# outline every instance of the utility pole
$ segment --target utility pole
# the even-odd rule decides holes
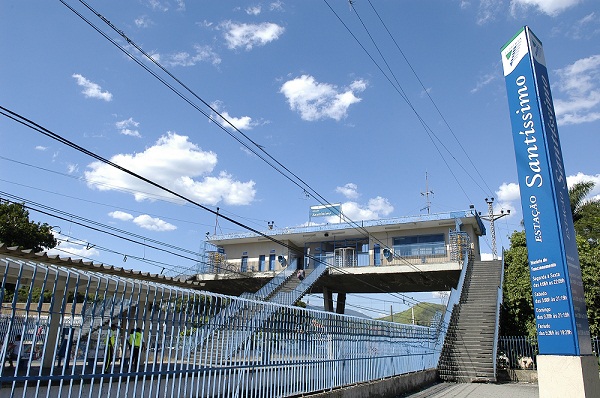
[[[494,214],[493,209],[493,205],[494,199],[493,197],[489,199],[485,197],[485,200],[488,205],[488,215],[483,217],[479,211],[480,218],[490,222],[490,227],[492,243],[492,249],[493,261],[498,259],[497,253],[496,242],[495,227],[494,223],[497,219],[501,218],[510,214],[510,209],[506,210],[506,211],[502,209],[499,214]]]
[[[431,204],[429,196],[434,194],[434,192],[429,190],[428,183],[428,174],[426,170],[426,188],[425,192],[421,192],[421,195],[426,197],[426,206],[420,210],[424,210],[427,209],[427,214],[430,214],[430,210]]]

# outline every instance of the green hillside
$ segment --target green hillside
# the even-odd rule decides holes
[[[446,307],[443,305],[431,303],[419,303],[413,307],[414,311],[415,324],[426,326],[430,325],[432,319],[435,315],[436,311],[440,311],[443,315],[445,311]],[[410,308],[405,311],[393,314],[393,321],[399,323],[408,324],[412,324],[412,312]],[[387,316],[382,318],[378,318],[379,320],[392,321],[392,317]]]

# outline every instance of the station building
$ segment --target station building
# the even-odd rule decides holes
[[[465,253],[469,254],[471,260],[480,261],[479,237],[486,233],[481,219],[473,207],[468,210],[354,222],[344,222],[285,228],[273,228],[258,233],[253,232],[207,235],[203,260],[198,278],[210,291],[213,280],[229,279],[231,288],[235,289],[235,280],[252,278],[257,282],[267,280],[288,267],[309,270],[324,265],[330,268],[328,274],[315,285],[313,292],[328,286],[333,289],[350,293],[391,292],[448,290],[455,285],[462,268]],[[255,286],[246,283],[245,288],[253,291],[259,288],[259,283]]]

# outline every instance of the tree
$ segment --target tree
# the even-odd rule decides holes
[[[569,190],[569,195],[571,207],[571,211],[573,216],[574,223],[581,219],[583,216],[582,211],[591,203],[595,203],[592,201],[586,201],[586,198],[593,189],[595,185],[593,181],[583,181],[574,184]]]
[[[587,310],[591,335],[600,335],[600,287],[597,282],[600,278],[600,246],[599,242],[600,200],[585,200],[594,187],[594,182],[582,182],[574,185],[569,190],[569,194],[574,221]],[[501,330],[503,335],[528,335],[532,337],[536,336],[527,250],[524,231],[514,231],[510,238],[510,249],[504,252],[505,274],[503,290],[504,300],[502,307]]]
[[[582,276],[582,280],[584,288],[584,292],[591,335],[596,336],[600,335],[600,248],[597,244],[593,244],[585,238],[581,236],[577,236],[577,243]]]
[[[584,238],[592,245],[598,245],[600,237],[600,201],[596,200],[586,200],[586,198],[591,192],[595,185],[592,181],[575,183],[569,191],[569,195],[571,202],[571,208],[576,234]]]
[[[531,285],[529,271],[528,255],[525,235],[525,231],[514,231],[510,238],[510,249],[504,252],[505,272],[503,290],[503,303],[501,309],[501,334],[506,336],[513,335],[528,335],[532,337],[536,335],[533,307]]]
[[[53,248],[57,245],[57,241],[51,231],[51,227],[45,223],[38,223],[29,220],[29,213],[25,208],[23,204],[0,200],[0,242],[4,243],[8,246],[18,246],[24,249],[31,249],[35,252]]]

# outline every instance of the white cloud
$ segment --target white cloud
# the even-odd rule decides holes
[[[119,211],[114,211],[107,214],[111,217],[123,221],[131,221],[140,227],[146,229],[154,231],[169,231],[177,229],[176,226],[164,221],[159,218],[152,217],[146,214],[135,217],[127,212]]]
[[[79,168],[77,164],[71,164],[71,163],[67,165],[67,170],[68,174],[73,174],[77,172],[78,172]]]
[[[146,28],[152,24],[152,22],[148,16],[144,15],[139,17],[134,20],[135,25],[139,28]]]
[[[259,15],[261,12],[261,6],[259,5],[255,6],[252,6],[245,9],[247,10],[245,10],[248,15]]]
[[[148,0],[147,2],[150,8],[151,8],[156,11],[160,11],[165,12],[169,10],[168,4],[165,0],[165,2],[158,0]]]
[[[599,25],[600,27],[600,19],[596,12],[591,12],[571,25],[569,27],[566,33],[567,37],[569,37],[577,40],[582,39],[590,39],[594,36],[598,35],[600,32]]]
[[[494,214],[497,214],[509,212],[510,214],[506,217],[516,217],[519,209],[520,192],[518,183],[503,183],[496,192],[496,201],[494,202],[493,209]],[[481,213],[487,215],[488,213],[487,208]],[[519,208],[515,207],[519,205]]]
[[[348,199],[357,199],[359,196],[358,191],[358,187],[356,184],[352,183],[348,183],[341,187],[336,187],[336,192],[340,193],[346,197]]]
[[[195,53],[191,54],[185,51],[181,51],[173,54],[163,55],[157,53],[151,54],[153,59],[164,64],[164,65],[172,67],[177,66],[187,67],[194,66],[200,62],[209,62],[214,65],[220,64],[222,60],[218,54],[208,45],[195,45],[194,48]]]
[[[177,229],[176,226],[158,218],[155,218],[148,215],[141,215],[134,218],[133,221],[134,223],[142,228],[154,231],[171,231]]]
[[[133,215],[130,214],[122,211],[112,211],[114,212],[109,212],[108,215],[112,218],[117,219],[123,221],[129,221],[133,219],[134,218]]]
[[[47,250],[47,255],[53,256],[57,255],[62,258],[70,257],[73,258],[85,258],[98,257],[100,254],[99,250],[94,247],[96,245],[90,245],[86,240],[75,240],[58,232],[53,229],[52,233],[59,243],[55,248]]]
[[[229,123],[225,122],[224,118],[239,130],[249,130],[253,128],[257,123],[253,122],[252,118],[248,116],[236,117],[232,116],[226,111],[221,111],[222,105],[221,101],[214,101],[211,105],[216,111],[220,113],[221,117],[213,113],[210,117],[213,119],[224,125],[226,128],[233,129]]]
[[[137,129],[139,122],[137,122],[131,118],[125,120],[119,121],[115,123],[116,128],[119,129],[120,134],[136,137],[141,137],[141,135]]]
[[[495,17],[500,14],[501,6],[504,4],[500,1],[496,0],[480,0],[478,9],[477,14],[477,24],[482,25],[488,22],[495,20]],[[465,8],[467,6],[461,2],[461,8]]]
[[[284,10],[282,1],[276,1],[271,3],[270,3],[269,7],[271,11],[282,11]]]
[[[514,216],[520,209],[520,192],[518,183],[503,183],[496,192],[497,198],[493,209],[495,214],[499,213],[502,210],[510,210],[511,212],[510,217]],[[588,175],[580,172],[575,175],[567,176],[567,185],[569,189],[576,183],[584,181],[591,181],[595,183],[594,189],[590,193],[588,196],[589,199],[600,198],[600,174],[592,175]],[[487,214],[487,210],[481,213]]]
[[[45,151],[49,148],[44,146],[39,145],[35,147],[35,150],[44,151]]]
[[[595,185],[593,190],[591,191],[589,196],[591,197],[596,195],[600,195],[600,174],[592,175],[587,175],[580,172],[575,175],[567,176],[567,184],[570,189],[575,183],[592,181]]]
[[[520,196],[519,185],[516,183],[503,183],[496,192],[497,198],[500,202],[511,202],[517,200],[519,200]]]
[[[90,98],[101,99],[108,102],[112,100],[112,94],[107,91],[102,91],[101,87],[97,84],[90,81],[80,74],[73,74],[72,77],[76,79],[78,85],[83,87],[83,93],[85,97]]]
[[[550,16],[556,16],[567,9],[576,5],[582,2],[582,0],[511,0],[510,6],[512,15],[514,15],[521,9],[533,8]]]
[[[476,85],[471,91],[473,94],[477,92],[488,85],[498,79],[499,74],[495,72],[486,74],[479,76]]]
[[[393,212],[394,208],[389,202],[388,199],[378,196],[375,198],[370,199],[366,205],[362,205],[351,201],[342,203],[342,212],[344,216],[353,221],[366,220],[372,220],[387,216]],[[332,223],[337,223],[341,220],[339,216],[326,217],[327,222]]]
[[[213,22],[206,20],[204,20],[200,22],[197,22],[197,25],[201,27],[208,28],[212,27],[213,26]]]
[[[594,11],[591,13],[582,18],[578,21],[578,25],[586,25],[593,22],[597,21],[597,17]]]
[[[577,60],[572,64],[556,71],[559,77],[559,80],[556,86],[559,92],[566,95],[567,99],[555,99],[554,104],[559,124],[575,124],[600,120],[600,54]]]
[[[302,76],[285,82],[280,89],[280,93],[284,94],[292,110],[299,112],[303,120],[314,121],[327,118],[331,118],[338,121],[346,117],[349,106],[362,100],[354,94],[365,90],[367,83],[363,80],[357,80],[351,83],[349,87],[339,90],[335,85],[317,82],[314,77],[307,75]]]
[[[226,119],[238,129],[241,130],[250,130],[253,126],[252,118],[248,116],[243,116],[238,118],[231,116],[228,112],[224,111],[226,112],[221,112],[222,118]],[[226,127],[231,128],[231,126],[223,121]]]
[[[226,30],[224,36],[229,49],[235,49],[241,47],[245,47],[246,50],[250,50],[255,46],[264,46],[270,42],[278,39],[284,32],[285,28],[274,23],[249,24],[241,23],[235,23],[231,21],[225,21],[220,24],[220,27]]]
[[[166,135],[161,137],[154,145],[139,153],[114,155],[110,161],[149,179],[178,193],[204,204],[215,205],[222,201],[231,205],[245,205],[251,203],[255,196],[254,181],[243,182],[234,180],[232,176],[224,172],[220,172],[218,176],[210,176],[217,163],[217,155],[212,152],[203,151],[184,136],[170,132]],[[168,196],[165,192],[108,165],[100,162],[89,163],[85,176],[89,187],[103,191],[114,190],[133,191],[134,198],[138,201],[152,199],[155,195]]]
[[[47,251],[48,255],[58,255],[62,258],[68,257],[75,258],[88,258],[97,257],[101,254],[96,248],[92,247],[88,249],[86,246],[75,245],[68,242],[62,242],[60,246],[56,247]]]

